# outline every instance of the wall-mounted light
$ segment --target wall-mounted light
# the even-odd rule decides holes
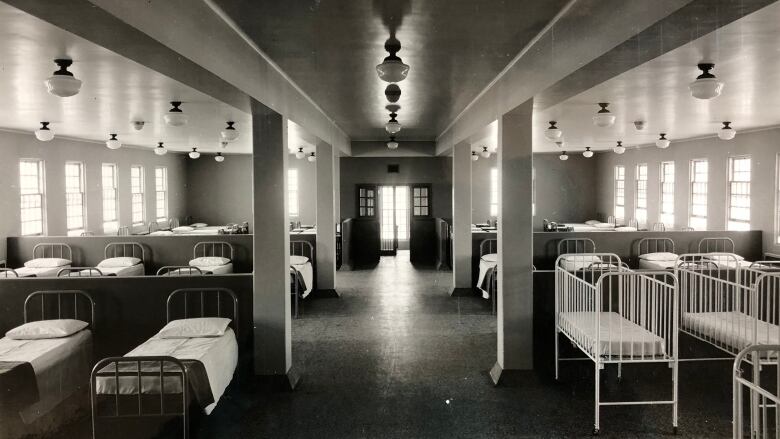
[[[51,141],[54,137],[54,131],[47,126],[51,123],[47,122],[40,122],[42,127],[34,132],[36,138],[40,141]]]
[[[68,97],[76,95],[80,90],[82,83],[82,81],[74,77],[74,75],[66,69],[74,62],[69,59],[55,59],[54,62],[59,66],[59,70],[55,71],[52,76],[45,80],[44,82],[50,94],[60,97]]]

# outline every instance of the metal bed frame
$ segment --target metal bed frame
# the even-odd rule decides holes
[[[95,267],[68,267],[58,270],[56,277],[101,277],[105,275],[99,268]]]
[[[97,423],[99,418],[160,418],[182,417],[182,438],[189,439],[189,419],[188,378],[186,372],[186,367],[182,361],[172,356],[140,356],[136,357],[111,357],[103,359],[94,366],[90,378],[90,397],[92,416],[92,428],[93,438],[97,438]],[[224,288],[183,288],[171,292],[166,301],[166,323],[172,321],[174,316],[173,307],[179,302],[183,302],[183,318],[190,318],[190,311],[194,309],[198,317],[206,317],[215,308],[217,317],[223,317],[223,296],[232,302],[232,319],[231,324],[238,340],[239,323],[238,299],[234,291]],[[144,377],[148,379],[160,378],[160,408],[158,413],[146,413],[143,409],[143,388],[141,384]],[[181,410],[167,411],[165,407],[165,396],[173,394],[165,392],[164,381],[167,378],[181,381]],[[136,391],[134,395],[119,395],[119,377],[136,377]],[[105,395],[97,393],[97,380],[100,376],[115,380],[117,390],[112,394]],[[128,415],[120,413],[120,397],[136,398],[136,410]],[[98,398],[114,400],[113,415],[98,415]],[[119,370],[122,364],[136,365],[129,371]],[[214,307],[209,308],[207,298],[215,294]],[[130,403],[122,405],[127,408]],[[190,300],[193,295],[196,300]]]
[[[161,229],[157,221],[150,221],[148,225],[148,233],[150,234]]]
[[[299,275],[299,271],[292,265],[290,267],[291,289],[291,293],[294,299],[293,302],[293,311],[294,313],[293,318],[298,320],[299,314],[299,308],[300,292],[298,287],[297,276]]]
[[[195,244],[193,248],[193,259],[200,257],[226,257],[232,261],[234,258],[234,249],[232,245],[226,242],[218,241],[203,241]]]
[[[95,330],[95,302],[89,294],[82,290],[41,290],[30,293],[25,299],[23,313],[24,323],[27,323],[38,320],[47,320],[47,316],[52,314],[47,312],[47,305],[56,304],[56,319],[71,318],[82,321],[86,320],[80,312],[84,310],[84,305],[79,306],[80,301],[86,305],[89,328],[93,331]],[[31,308],[36,300],[40,298],[39,319],[33,319]],[[65,312],[68,308],[72,309],[72,313]],[[72,300],[67,299],[72,296]],[[55,300],[46,300],[50,298]]]
[[[635,218],[630,220],[629,219],[627,226],[629,227],[633,227],[639,230],[639,222]]]
[[[188,266],[164,266],[159,269],[156,273],[157,276],[200,276],[204,275],[203,271],[199,267],[192,266],[186,265]]]
[[[107,259],[117,257],[135,257],[141,259],[142,264],[146,262],[144,246],[139,243],[135,242],[113,242],[106,245],[104,249],[104,259]]]
[[[81,237],[86,237],[95,236],[95,233],[91,231],[85,231],[80,234]]]
[[[704,238],[699,241],[697,253],[735,253],[735,245],[733,240],[728,237],[712,237],[710,238]]]
[[[757,363],[757,359],[774,356],[774,360],[771,365],[780,371],[780,357],[775,354],[780,351],[780,345],[774,344],[770,345],[750,345],[738,353],[734,361],[732,373],[733,390],[732,437],[737,438],[749,437],[754,439],[777,438],[780,433],[780,381],[775,377],[774,389],[761,383],[761,369],[753,366],[750,373],[745,372],[745,365],[753,365]],[[746,404],[750,422],[746,422],[745,408]],[[769,414],[773,408],[774,414]]]
[[[657,231],[664,232],[666,231],[666,227],[664,223],[659,222],[655,222],[652,227],[652,231]]]
[[[589,238],[566,238],[560,240],[557,245],[558,252],[558,256],[565,254],[596,253],[596,246],[593,240]]]
[[[309,264],[311,262],[314,275],[313,277],[316,278],[315,251],[314,247],[310,242],[303,240],[290,240],[290,255],[308,256],[309,260]],[[292,264],[291,267],[291,282],[296,286],[290,291],[294,298],[294,318],[298,319],[300,304],[300,292],[297,286],[294,276],[298,271]],[[308,249],[308,255],[306,254]],[[295,269],[295,273],[292,272]],[[313,288],[313,285],[309,287]]]
[[[617,225],[617,220],[615,216],[611,215],[609,215],[606,222],[615,226]]]
[[[597,274],[589,279],[567,270],[561,266],[561,255],[556,262],[555,275],[555,378],[559,380],[559,362],[581,358],[559,358],[559,334],[563,334],[594,363],[595,377],[594,435],[600,432],[600,410],[602,406],[651,405],[672,405],[672,426],[676,433],[678,424],[678,330],[679,290],[676,276],[668,271],[636,272],[626,270],[616,254],[601,253],[597,254],[583,254],[583,256],[597,256],[606,263]],[[671,399],[662,400],[601,401],[600,390],[600,373],[609,364],[617,364],[619,379],[622,375],[622,365],[635,363],[667,363],[672,370],[672,380]],[[637,340],[624,332],[622,324],[626,321],[641,328],[654,338]],[[601,322],[602,313],[616,313],[620,319],[613,328],[611,319],[604,327]],[[602,330],[605,326],[608,334],[606,347],[602,343]],[[660,340],[661,346],[647,352],[646,343],[658,344]],[[582,316],[582,321],[569,320]]]
[[[643,238],[638,241],[637,246],[637,256],[651,253],[666,252],[675,253],[675,246],[674,242],[671,238],[667,238]]]
[[[170,218],[169,221],[169,229],[173,230],[172,229],[180,226],[180,222],[178,218]]]
[[[490,239],[485,239],[480,242],[480,249],[479,256],[481,257],[487,254],[498,253],[497,239],[493,238],[488,238]]]
[[[19,278],[19,276],[15,269],[5,267],[1,267],[3,268],[0,268],[0,279],[5,278]]]
[[[131,235],[129,226],[122,226],[117,229],[117,236],[127,236]]]
[[[33,248],[33,258],[57,258],[72,260],[72,249],[68,244],[56,243],[38,243]]]

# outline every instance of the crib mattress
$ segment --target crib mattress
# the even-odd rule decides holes
[[[639,269],[660,270],[672,269],[675,268],[677,260],[657,260],[651,261],[652,260],[639,259]]]
[[[658,336],[614,312],[600,312],[599,345],[598,355],[603,356],[642,357],[656,357],[666,355],[664,339]],[[596,312],[566,312],[559,314],[560,327],[563,332],[576,340],[586,340],[585,346],[595,346],[596,332]]]
[[[717,343],[722,346],[726,346],[738,351],[752,344],[780,344],[780,326],[772,324],[762,320],[757,320],[745,313],[732,311],[726,312],[682,313],[682,325],[687,331]],[[757,339],[754,340],[754,329],[757,329]]]

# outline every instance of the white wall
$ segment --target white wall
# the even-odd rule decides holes
[[[658,221],[660,210],[660,193],[659,170],[661,161],[674,161],[676,173],[675,196],[675,229],[687,226],[689,207],[689,164],[692,159],[707,158],[709,167],[708,206],[708,230],[725,230],[726,224],[728,193],[727,183],[728,157],[733,156],[748,155],[752,157],[751,204],[751,229],[764,231],[764,252],[780,252],[780,246],[776,244],[775,213],[778,207],[775,200],[777,187],[777,155],[780,151],[779,141],[780,129],[738,134],[732,141],[724,141],[714,138],[675,142],[666,150],[653,147],[630,150],[624,154],[604,153],[596,155],[598,198],[598,212],[602,215],[611,215],[613,211],[614,190],[613,183],[614,167],[620,164],[626,166],[626,217],[633,218],[635,205],[635,165],[641,163],[648,163],[648,220],[650,224]]]
[[[155,217],[155,192],[154,169],[157,165],[168,167],[169,207],[169,216],[183,218],[186,214],[185,185],[185,155],[170,153],[161,157],[155,155],[151,150],[135,149],[124,147],[118,150],[108,150],[104,144],[56,138],[49,142],[40,142],[32,134],[9,132],[0,132],[0,212],[0,259],[5,257],[6,237],[20,235],[20,227],[19,160],[23,158],[42,159],[45,164],[46,231],[49,236],[61,236],[67,233],[65,213],[64,170],[66,161],[78,161],[84,163],[86,182],[86,229],[98,234],[102,234],[102,201],[101,168],[103,163],[114,163],[118,165],[118,193],[120,226],[131,224],[130,195],[130,165],[141,165],[145,167],[146,210],[147,222]]]

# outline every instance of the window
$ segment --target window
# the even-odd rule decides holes
[[[635,179],[635,219],[640,226],[646,226],[647,222],[647,191],[648,175],[647,177],[648,168],[647,164],[636,164]]]
[[[113,164],[102,164],[102,198],[103,232],[106,234],[112,234],[116,233],[119,227],[118,216],[117,187],[117,165]]]
[[[298,169],[288,169],[288,184],[289,206],[288,211],[290,217],[299,217],[299,201],[298,197],[299,193],[298,176]]]
[[[743,156],[741,157],[730,157],[728,168],[729,194],[727,226],[727,230],[750,230],[750,218],[751,160],[750,156]]]
[[[144,168],[141,166],[131,166],[131,220],[133,225],[143,224],[145,221],[145,181]]]
[[[690,161],[690,203],[689,226],[695,230],[707,230],[707,202],[708,180],[708,163],[706,159],[699,159]]]
[[[415,185],[412,187],[413,201],[413,216],[418,217],[426,217],[430,216],[430,197],[431,191],[429,186],[425,185]]]
[[[376,213],[376,196],[377,190],[375,186],[361,185],[357,187],[358,209],[359,207],[358,216],[361,217],[374,217]]]
[[[40,235],[44,234],[45,215],[44,205],[45,206],[44,162],[42,160],[28,159],[20,160],[20,191],[21,235]]]
[[[660,189],[661,194],[660,213],[660,222],[662,223],[668,228],[674,227],[674,190],[675,168],[674,162],[661,162],[660,179],[661,186]]]
[[[491,168],[490,181],[490,213],[491,217],[498,217],[498,173],[497,168]]]
[[[80,236],[85,230],[85,219],[86,215],[85,210],[84,164],[79,162],[66,162],[65,167],[65,184],[66,206],[66,223],[68,236]]]
[[[614,216],[616,220],[624,220],[625,216],[625,167],[621,165],[615,166],[614,199]]]
[[[168,188],[167,167],[155,167],[155,187],[156,209],[156,221],[166,221],[168,216]]]

